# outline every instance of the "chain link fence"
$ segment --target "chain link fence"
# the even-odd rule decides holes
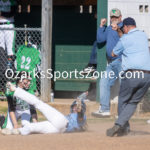
[[[30,92],[32,93],[36,93],[36,95],[41,95],[41,90],[40,92],[41,86],[40,74],[41,68],[41,39],[42,32],[41,28],[0,28],[0,100],[2,100],[6,99],[5,97],[6,83],[8,81],[14,81],[14,76],[20,71],[25,71],[29,72],[32,78],[32,80],[30,88]],[[138,108],[139,113],[140,112],[150,112],[150,88],[147,93],[145,95],[142,102],[140,104]],[[15,54],[12,56],[10,55]]]
[[[26,71],[32,77],[30,89],[29,89],[31,93],[35,93],[39,95],[40,95],[40,76],[41,56],[41,28],[0,28],[0,99],[5,99],[6,82],[9,81],[15,81],[15,76],[17,76],[17,73],[21,71]]]

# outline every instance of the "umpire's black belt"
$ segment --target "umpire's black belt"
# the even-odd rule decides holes
[[[14,23],[12,22],[0,22],[0,26],[1,25],[9,24],[7,25],[12,24]]]

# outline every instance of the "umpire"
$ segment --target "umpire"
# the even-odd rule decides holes
[[[111,137],[116,135],[118,136],[127,134],[130,130],[129,124],[129,120],[134,113],[136,109],[137,105],[141,100],[144,95],[150,86],[150,54],[148,46],[148,40],[146,35],[144,32],[140,31],[136,28],[136,23],[134,19],[132,18],[127,18],[123,20],[123,29],[125,34],[122,37],[117,44],[113,50],[112,55],[114,57],[118,56],[118,55],[122,54],[122,67],[124,71],[124,74],[122,75],[119,95],[118,110],[118,116],[119,116],[115,123],[115,125],[111,128],[107,130],[106,134]]]

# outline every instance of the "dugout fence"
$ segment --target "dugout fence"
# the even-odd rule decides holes
[[[42,54],[41,50],[42,44],[41,40],[42,30],[41,28],[0,28],[0,98],[1,100],[5,99],[6,82],[9,81],[15,81],[15,76],[17,76],[17,72],[22,71],[30,72],[28,73],[32,76],[31,87],[31,93],[35,92],[36,94],[41,95],[40,84],[41,86],[41,75],[40,77],[41,65],[42,61],[41,58],[42,58],[41,54]],[[12,49],[14,54],[14,56],[10,59],[7,54],[10,54],[10,49]]]

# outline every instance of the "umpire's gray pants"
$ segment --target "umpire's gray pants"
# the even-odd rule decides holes
[[[148,73],[143,73],[144,77],[145,78],[140,77],[139,79],[137,74],[135,78],[128,79],[127,77],[123,77],[125,78],[121,80],[121,84],[120,88],[118,104],[118,116],[119,116],[115,123],[115,124],[119,125],[123,127],[127,124],[129,120],[134,113],[136,109],[137,105],[141,100],[144,95],[150,86],[150,74]],[[126,75],[127,74],[123,75],[126,76]]]

